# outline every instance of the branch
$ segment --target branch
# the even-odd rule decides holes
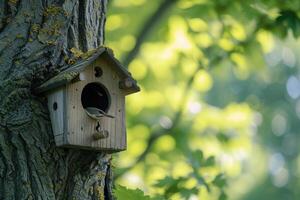
[[[172,122],[173,122],[172,126],[168,129],[159,129],[150,133],[150,137],[148,141],[148,144],[146,148],[136,160],[134,163],[127,167],[120,170],[118,174],[115,175],[115,179],[119,178],[121,176],[136,165],[144,160],[147,154],[148,154],[152,147],[155,142],[156,141],[162,136],[167,135],[172,133],[172,132],[180,122],[182,116],[183,108],[185,107],[188,96],[189,93],[196,74],[199,70],[203,69],[203,64],[201,63],[195,71],[187,81],[186,86],[185,85],[183,96],[182,94],[180,105],[172,118]],[[231,50],[233,51],[226,52],[213,57],[210,61],[207,68],[211,69],[218,65],[221,61],[229,57],[229,55],[235,52],[235,50]],[[257,25],[255,29],[252,32],[251,37],[250,37],[245,41],[238,42],[237,46],[238,45],[242,45],[253,40],[254,37],[256,32],[261,28]],[[206,49],[205,54],[209,55],[213,53],[210,52],[213,51],[213,47],[210,47]],[[224,32],[224,23],[222,23],[223,24],[222,31],[222,35]],[[261,18],[259,18],[258,22],[261,22]]]
[[[143,27],[137,37],[136,43],[134,47],[128,54],[125,58],[123,62],[124,66],[128,66],[130,63],[136,56],[139,53],[141,45],[142,45],[144,41],[155,25],[161,18],[166,11],[175,3],[178,1],[176,0],[165,0],[158,8],[154,14],[145,22]]]
[[[172,126],[168,129],[164,129],[162,128],[155,131],[149,134],[151,135],[148,141],[147,147],[137,159],[134,163],[127,167],[122,169],[119,173],[115,175],[116,179],[121,176],[127,171],[145,159],[146,155],[148,154],[156,140],[160,138],[162,136],[169,134],[173,133],[172,132],[180,122],[184,108],[188,99],[188,96],[194,80],[195,76],[195,75],[199,70],[203,68],[201,64],[198,67],[188,80],[184,88],[184,93],[183,93],[180,101],[180,105],[172,118]]]
[[[147,154],[148,154],[152,147],[155,142],[156,141],[162,136],[167,135],[172,133],[172,132],[177,126],[180,122],[184,108],[188,99],[189,93],[196,74],[199,70],[203,69],[203,65],[200,61],[200,64],[194,72],[188,79],[184,88],[184,93],[183,93],[180,101],[180,105],[172,118],[172,122],[173,122],[172,126],[168,129],[164,129],[162,128],[150,133],[150,137],[146,148],[136,160],[134,163],[127,167],[122,169],[115,175],[115,179],[119,178],[121,176],[136,165],[144,160]],[[216,56],[209,62],[208,67],[209,69],[213,68],[219,64],[224,58],[228,56],[229,55],[218,55],[220,56]],[[209,53],[211,49],[209,47],[206,52],[209,54]]]

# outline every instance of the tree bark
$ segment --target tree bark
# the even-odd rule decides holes
[[[106,6],[107,0],[0,0],[0,200],[18,200],[23,199],[46,200],[62,199],[81,200],[112,199],[111,182],[110,156],[104,153],[71,149],[62,149],[55,146],[50,120],[45,97],[37,96],[33,93],[33,88],[54,75],[74,57],[71,49],[78,49],[84,52],[102,45],[104,41],[104,30]]]

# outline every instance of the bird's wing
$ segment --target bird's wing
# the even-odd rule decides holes
[[[114,118],[114,116],[108,114],[102,110],[100,109],[98,109],[99,113],[101,113],[103,116],[111,118]]]
[[[111,118],[116,118],[113,116],[105,113],[101,115],[103,115],[103,116]]]
[[[106,116],[104,117],[114,118],[114,116],[108,114],[102,110],[98,108],[94,107],[88,107],[84,109],[91,114],[95,115],[97,117],[101,117]]]
[[[99,109],[95,107],[86,107],[85,110],[91,114],[99,114]]]
[[[99,110],[98,112],[97,108],[92,107],[89,107],[85,108],[85,110],[88,116],[96,120],[99,120],[102,115],[100,115]]]

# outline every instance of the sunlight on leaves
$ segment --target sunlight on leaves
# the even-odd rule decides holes
[[[197,68],[199,64],[196,60],[185,58],[187,57],[185,57],[181,59],[181,64],[180,66],[182,70],[185,75],[189,76],[193,74]]]
[[[209,73],[206,73],[208,72],[204,70],[200,70],[195,76],[194,82],[193,86],[199,91],[202,92],[206,92],[212,88],[213,82],[213,81]]]
[[[248,68],[246,59],[243,54],[235,53],[234,53],[230,55],[231,60],[236,64],[235,72],[236,76],[240,79],[244,79],[248,78],[249,74],[249,66]]]
[[[243,25],[237,22],[236,22],[234,23],[233,23],[230,31],[233,37],[238,40],[241,41],[245,40],[246,38],[246,33],[244,27],[242,26]]]
[[[124,15],[111,15],[107,17],[107,23],[106,28],[108,31],[112,31],[117,29],[121,27],[122,26],[126,25],[125,20],[126,22]]]
[[[171,136],[167,135],[160,137],[156,142],[156,143],[154,147],[157,152],[163,152],[172,151],[175,147],[175,141]]]
[[[229,39],[223,38],[219,40],[218,45],[223,49],[227,51],[229,51],[233,50],[234,46],[234,43]]]
[[[188,50],[192,48],[192,45],[189,36],[187,35],[187,31],[188,29],[187,24],[183,19],[182,17],[178,16],[172,16],[169,20],[169,24],[170,30],[169,34],[170,34],[169,38],[172,42],[172,46],[176,49],[183,51],[184,51]]]
[[[194,18],[192,19],[188,19],[188,22],[189,26],[193,31],[198,32],[202,32],[207,31],[207,23],[203,20],[199,18]]]
[[[139,189],[129,189],[123,186],[119,185],[118,184],[114,190],[115,197],[119,200],[153,200],[163,200],[160,198],[152,198],[149,196],[144,194],[144,192]]]
[[[141,87],[141,92],[127,97],[126,105],[127,113],[128,151],[117,154],[116,171],[120,168],[131,167],[116,180],[121,184],[139,188],[152,195],[158,194],[167,199],[209,200],[272,199],[287,199],[296,193],[290,185],[299,185],[295,177],[299,176],[296,159],[292,163],[289,158],[297,158],[299,150],[295,144],[295,134],[297,129],[298,109],[296,104],[298,100],[290,95],[290,77],[297,77],[297,56],[299,41],[295,39],[299,32],[299,22],[296,8],[300,5],[297,1],[282,3],[274,1],[240,2],[196,0],[167,1],[168,9],[158,19],[152,18],[154,25],[149,27],[149,31],[141,44],[141,48],[135,58],[131,60],[128,68]],[[107,21],[107,45],[113,48],[116,56],[125,59],[136,44],[136,39],[145,22],[153,16],[161,5],[161,1],[124,1],[116,0],[112,2]],[[270,168],[273,152],[278,150],[289,167],[285,166],[278,174],[271,173]],[[272,110],[279,108],[286,111],[284,123]],[[153,144],[140,163],[134,164],[136,160],[149,144]],[[193,80],[191,85],[187,86],[188,80]],[[293,192],[277,192],[282,189]],[[174,119],[179,110],[179,119]],[[156,138],[157,130],[160,135]]]
[[[120,48],[125,51],[129,51],[134,47],[136,40],[134,36],[130,35],[126,35],[122,37],[120,41]]]
[[[210,35],[206,33],[200,33],[202,34],[198,34],[194,36],[195,40],[195,41],[197,44],[198,45],[201,47],[202,47],[206,48],[212,45],[213,43],[213,41]]]
[[[206,0],[180,0],[178,3],[178,7],[184,9],[185,9],[189,8],[198,4],[202,4],[208,1]]]
[[[144,62],[141,61],[143,60],[138,59],[136,59],[132,62],[131,62],[128,68],[131,73],[132,73],[133,77],[135,77],[135,79],[140,80],[144,78],[147,74],[147,67]]]
[[[267,31],[262,30],[257,33],[257,39],[262,47],[262,48],[264,52],[264,53],[268,53],[272,51],[274,47],[274,41],[273,37],[271,33]]]
[[[171,173],[174,178],[182,177],[186,176],[191,173],[193,169],[191,167],[187,162],[179,161],[175,163],[174,164],[172,167],[172,173]]]

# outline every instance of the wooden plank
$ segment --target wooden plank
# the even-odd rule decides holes
[[[67,102],[66,100],[68,127],[68,135],[69,143],[72,144],[76,144],[80,145],[83,140],[83,138],[84,132],[86,128],[85,125],[85,121],[83,115],[85,112],[81,105],[81,92],[83,88],[83,82],[85,81],[80,81],[75,83],[67,85],[67,91],[66,89],[67,97]]]
[[[115,138],[116,132],[115,126],[116,122],[116,120],[119,116],[116,115],[116,107],[117,101],[116,94],[118,91],[118,84],[119,78],[115,71],[112,68],[105,60],[101,59],[102,60],[98,59],[94,64],[93,67],[99,67],[103,70],[103,75],[100,77],[93,79],[96,81],[100,81],[109,90],[110,96],[110,107],[108,111],[108,113],[113,115],[116,117],[112,119],[106,118],[105,117],[102,121],[104,129],[108,130],[109,132],[109,136],[107,139],[103,139],[99,141],[101,146],[102,147],[106,149],[114,149],[116,140]]]
[[[117,128],[119,130],[120,142],[118,146],[118,149],[124,149],[124,147],[126,140],[126,132],[125,115],[125,95],[121,93],[120,94],[118,107],[120,111],[119,113],[120,117]]]
[[[36,93],[41,93],[52,90],[56,89],[59,87],[71,82],[79,73],[86,69],[96,61],[100,59],[103,60],[110,65],[110,67],[113,71],[118,72],[119,76],[123,79],[127,78],[132,81],[132,87],[126,89],[126,95],[140,91],[136,81],[131,77],[131,75],[123,65],[115,58],[111,49],[104,47],[99,47],[99,48],[88,52],[83,55],[82,54],[80,59],[76,61],[74,65],[69,66],[67,65],[63,67],[61,72],[44,83],[38,87],[34,89]]]
[[[61,135],[57,135],[54,137],[56,145],[58,146],[62,146],[65,145],[64,138],[64,134],[59,134]]]
[[[69,142],[68,134],[69,134],[68,126],[67,125],[68,123],[67,108],[68,110],[67,105],[67,96],[66,85],[63,90],[63,137],[62,135],[63,144],[68,144]]]
[[[121,118],[122,122],[122,130],[121,128],[122,134],[122,140],[121,138],[122,144],[120,148],[122,150],[126,150],[127,146],[127,140],[126,125],[126,118],[125,114],[126,116],[125,100],[125,95],[123,95],[123,98],[121,102],[122,102],[122,120]]]
[[[124,98],[123,94],[120,94],[120,90],[118,87],[119,77],[116,73],[107,63],[102,61],[96,62],[81,73],[83,73],[84,80],[71,84],[67,86],[67,110],[68,128],[70,135],[68,135],[70,145],[78,145],[82,147],[88,148],[92,147],[96,149],[117,150],[124,147],[124,143],[122,140],[126,140],[126,136],[122,137],[123,132],[122,129],[123,124],[122,121],[123,116],[121,111],[119,114],[118,109],[125,111],[123,107],[124,103]],[[83,89],[85,85],[94,82],[98,82],[102,84],[106,87],[110,94],[110,107],[107,113],[116,116],[113,119],[109,118],[104,118],[99,121],[101,125],[104,129],[109,131],[109,137],[105,139],[102,139],[95,141],[92,136],[95,131],[95,128],[97,124],[97,121],[90,118],[85,112],[82,106],[81,101],[81,94]],[[94,67],[99,66],[102,68],[103,74],[101,77],[95,77],[94,72]]]
[[[64,131],[63,114],[64,107],[63,100],[63,88],[58,90],[51,92],[53,93],[48,94],[48,107],[50,114],[51,123],[54,136],[58,135],[62,135]]]

